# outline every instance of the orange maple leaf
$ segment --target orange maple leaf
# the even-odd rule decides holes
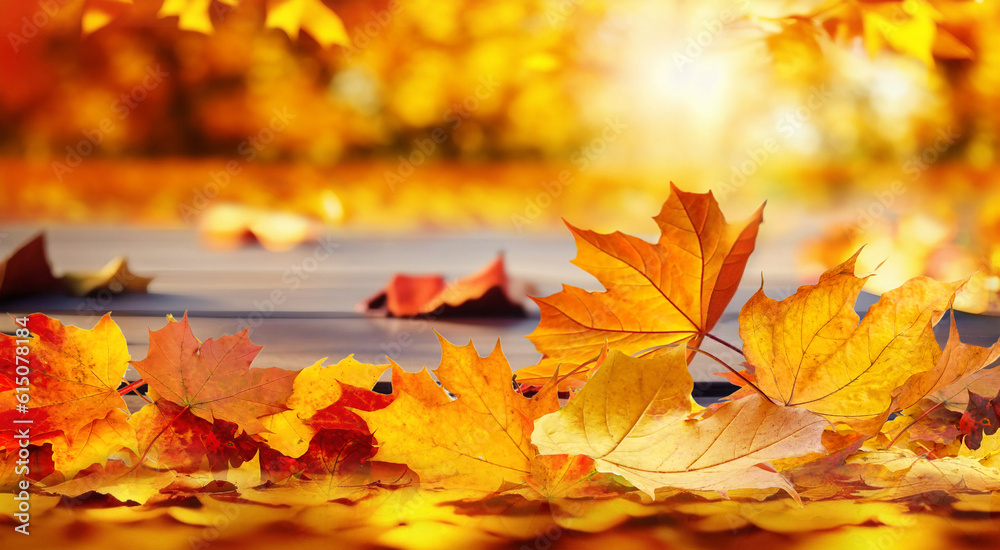
[[[545,298],[533,298],[542,311],[540,325],[528,337],[544,357],[540,366],[519,372],[518,381],[547,379],[555,370],[557,363],[583,364],[593,359],[605,345],[629,354],[650,348],[690,340],[694,346],[712,329],[736,291],[747,261],[753,250],[763,211],[763,205],[745,222],[738,224],[727,223],[712,193],[700,194],[681,191],[671,184],[671,194],[655,219],[662,235],[655,245],[623,233],[602,234],[569,226],[575,237],[578,251],[573,263],[596,277],[606,288],[606,292],[590,292],[566,285],[561,292]]]
[[[124,336],[109,314],[103,316],[94,328],[89,330],[64,325],[56,319],[37,313],[29,317],[27,323],[32,338],[0,335],[0,378],[6,378],[23,387],[22,379],[30,380],[30,397],[25,414],[17,411],[17,390],[13,386],[0,394],[0,425],[5,430],[12,430],[14,419],[32,419],[31,432],[39,436],[61,433],[72,437],[88,424],[104,419],[113,411],[127,407],[117,390],[125,373],[130,358]],[[18,348],[27,347],[27,354],[16,353]]]
[[[185,407],[195,415],[211,422],[217,419],[231,421],[253,435],[266,429],[258,418],[286,410],[285,402],[292,392],[296,372],[277,368],[250,368],[251,363],[262,348],[250,342],[247,328],[237,334],[199,342],[194,335],[186,314],[180,322],[172,320],[162,329],[149,332],[149,354],[144,360],[132,363],[159,397]]]

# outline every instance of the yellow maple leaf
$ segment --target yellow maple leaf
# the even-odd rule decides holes
[[[302,456],[308,449],[309,443],[317,430],[305,422],[319,411],[336,403],[342,394],[340,383],[368,389],[372,388],[389,365],[368,365],[355,360],[353,354],[333,365],[324,366],[325,358],[300,371],[293,382],[293,393],[285,403],[289,410],[261,418],[262,422],[269,433],[262,434],[269,446],[287,456],[295,458]]]
[[[972,376],[1000,357],[1000,339],[989,348],[961,343],[953,311],[950,318],[950,327],[949,338],[934,368],[915,374],[893,393],[899,409],[905,409],[915,404],[926,396],[942,392],[946,396],[964,392],[975,380]]]
[[[860,321],[854,310],[855,301],[869,276],[859,278],[853,273],[860,250],[846,262],[823,273],[817,284],[804,286],[791,296],[779,302],[766,296],[762,288],[749,300],[740,313],[740,334],[748,363],[752,365],[757,385],[772,400],[787,406],[802,407],[865,432],[877,431],[888,409],[893,408],[893,395],[912,375],[933,369],[942,354],[934,336],[933,326],[950,306],[963,282],[941,283],[925,277],[914,278],[898,288],[885,293]]]
[[[903,54],[920,60],[930,67],[934,65],[932,53],[937,28],[930,7],[917,2],[912,2],[913,8],[908,18],[901,20],[888,10],[900,9],[895,6],[864,6],[861,11],[864,28],[864,39],[866,48],[870,57],[874,58],[886,45]]]
[[[73,272],[67,273],[60,278],[72,296],[86,296],[103,291],[113,294],[119,294],[128,292],[145,293],[153,278],[134,274],[129,270],[126,257],[116,257],[97,272]]]
[[[127,449],[138,456],[139,452],[135,431],[128,422],[128,415],[122,410],[113,410],[103,419],[93,421],[71,437],[61,436],[53,439],[53,461],[57,470],[65,474],[68,478],[74,476],[81,470],[95,464],[103,464],[122,449]]]
[[[388,406],[372,412],[356,411],[368,424],[379,443],[375,460],[405,464],[418,474],[424,486],[495,491],[506,485],[521,485],[530,474],[534,452],[530,439],[534,418],[559,408],[554,388],[550,388],[528,400],[513,389],[511,369],[498,343],[488,357],[480,357],[472,344],[456,346],[439,336],[442,348],[442,362],[435,372],[443,387],[457,397],[451,401],[442,389],[432,390],[434,383],[424,371],[397,385],[398,366],[394,366],[393,379],[395,400]],[[421,388],[414,395],[401,389],[407,386]]]
[[[652,497],[656,489],[664,487],[725,492],[732,489],[755,488],[782,488],[797,499],[794,488],[766,462],[772,460],[825,452],[820,436],[829,423],[823,418],[804,410],[777,406],[756,394],[723,405],[693,419],[691,396],[693,381],[686,367],[684,348],[677,347],[661,357],[635,358],[613,350],[592,380],[560,411],[537,420],[532,440],[542,454],[579,454],[594,458],[598,471],[619,474]]]

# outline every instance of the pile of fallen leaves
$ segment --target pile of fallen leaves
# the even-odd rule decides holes
[[[246,332],[198,341],[185,317],[149,334],[149,356],[133,362],[120,329],[108,314],[91,330],[77,329],[38,313],[23,320],[32,336],[2,336],[0,347],[0,484],[5,493],[0,521],[14,525],[20,479],[30,479],[35,544],[126,545],[154,536],[160,548],[198,548],[222,541],[232,545],[306,544],[369,547],[569,546],[724,547],[753,543],[782,548],[803,544],[918,548],[980,546],[997,537],[993,491],[1000,490],[1000,439],[995,434],[1000,406],[1000,371],[982,370],[1000,356],[1000,342],[988,349],[961,343],[954,324],[942,350],[932,331],[964,284],[918,277],[887,293],[860,319],[853,306],[867,278],[854,275],[856,255],[781,302],[757,292],[738,315],[746,362],[727,376],[740,390],[705,409],[692,400],[693,380],[686,366],[732,299],[754,247],[762,211],[743,223],[727,224],[712,195],[673,191],[655,220],[663,234],[656,244],[619,233],[600,234],[571,227],[579,250],[575,263],[603,282],[605,292],[589,292],[568,286],[553,296],[537,299],[542,321],[529,337],[544,356],[540,363],[515,375],[498,344],[487,356],[441,339],[443,361],[434,372],[407,373],[397,364],[367,366],[350,357],[328,366],[323,359],[299,371],[251,367],[259,351]],[[30,366],[30,412],[17,411],[20,377],[23,356]],[[19,462],[18,420],[30,419],[29,460]],[[147,404],[130,414],[122,397],[144,384]],[[392,369],[392,394],[370,391],[386,369]],[[143,380],[122,385],[130,363]],[[572,395],[561,407],[559,391]]]

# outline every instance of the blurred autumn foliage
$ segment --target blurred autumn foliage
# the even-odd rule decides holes
[[[120,131],[111,132],[100,146],[100,156],[143,155],[236,155],[241,142],[268,125],[275,109],[286,109],[297,122],[261,151],[262,158],[306,160],[328,166],[344,156],[369,156],[410,147],[410,140],[443,125],[456,132],[442,147],[441,156],[559,153],[587,138],[585,121],[580,119],[602,67],[607,68],[612,58],[594,59],[584,36],[600,23],[603,10],[585,9],[572,24],[556,25],[546,22],[543,2],[330,2],[327,7],[343,19],[353,36],[334,39],[341,45],[324,48],[307,26],[298,41],[262,25],[277,8],[260,0],[245,0],[235,7],[222,2],[193,2],[203,8],[200,22],[187,21],[187,27],[211,32],[190,32],[173,17],[157,18],[160,0],[136,0],[135,5],[121,4],[117,18],[81,39],[81,2],[68,2],[37,36],[4,49],[0,63],[4,73],[17,75],[3,92],[3,151],[13,155],[61,154],[64,146],[78,143],[81,130],[99,127],[102,117],[123,118]],[[158,67],[169,76],[128,112],[115,100],[140,85],[150,67]],[[19,1],[5,3],[20,11],[5,18],[3,34],[21,32],[22,20],[40,9],[36,3]],[[483,83],[503,83],[504,91],[483,87]]]
[[[954,127],[971,161],[989,161],[996,130],[996,6],[972,2],[916,1],[755,2],[549,2],[534,0],[495,2],[401,0],[397,1],[237,0],[53,0],[49,2],[7,1],[3,32],[11,46],[0,53],[0,68],[11,77],[2,92],[3,152],[19,155],[58,154],[115,111],[115,101],[141,83],[149,68],[159,66],[169,77],[127,111],[121,127],[100,144],[100,155],[233,155],[241,141],[267,126],[274,110],[284,108],[300,118],[260,155],[270,159],[301,159],[321,164],[409,149],[414,138],[429,137],[432,128],[451,125],[454,134],[442,147],[442,156],[562,158],[600,133],[607,116],[624,115],[633,122],[694,106],[702,124],[712,125],[705,112],[715,111],[737,135],[750,133],[763,122],[751,111],[793,109],[823,84],[833,90],[833,105],[807,120],[822,141],[804,152],[836,157],[851,151],[883,156],[932,142],[939,127]],[[298,19],[276,20],[288,4],[299,4]],[[98,28],[94,13],[101,5],[109,15]],[[326,27],[309,23],[320,13],[331,19]],[[299,41],[269,27],[279,27],[297,35],[302,25]],[[58,7],[53,17],[45,15],[48,4]],[[483,93],[485,80],[498,89]]]
[[[558,228],[560,215],[591,227],[644,230],[645,207],[667,191],[669,180],[682,181],[750,209],[764,199],[793,201],[808,211],[825,211],[818,264],[826,267],[860,244],[901,235],[912,211],[945,230],[940,238],[957,249],[964,265],[996,272],[998,223],[996,171],[1000,125],[1000,10],[995,3],[940,0],[667,1],[543,0],[474,1],[466,0],[3,0],[0,105],[0,164],[5,220],[193,224],[221,201],[273,208],[371,230],[484,227],[516,232]],[[921,273],[936,245],[912,252],[891,242]]]
[[[430,136],[434,127],[448,127],[452,137],[441,146],[441,157],[563,158],[601,133],[609,115],[648,126],[685,111],[719,139],[735,141],[811,98],[819,85],[833,91],[818,99],[835,103],[809,117],[810,134],[799,147],[814,157],[885,156],[912,152],[915,146],[930,144],[941,127],[951,127],[961,138],[959,154],[978,166],[991,159],[997,126],[997,8],[989,3],[924,1],[747,2],[626,2],[521,0],[498,2],[400,0],[396,1],[242,0],[54,0],[43,2],[7,0],[2,31],[10,45],[0,53],[0,68],[10,77],[0,95],[2,151],[10,155],[57,155],[110,114],[121,130],[109,132],[97,151],[98,156],[235,155],[240,143],[269,125],[275,109],[287,109],[297,121],[260,152],[262,158],[304,160],[320,164],[409,150],[414,139]],[[115,102],[133,91],[155,66],[167,75],[145,98]],[[331,18],[326,27],[310,23],[318,14]],[[285,16],[286,4],[298,5],[297,18]],[[719,157],[724,145],[701,154]],[[735,133],[728,137],[717,134],[722,126]],[[283,28],[299,40],[268,27]]]

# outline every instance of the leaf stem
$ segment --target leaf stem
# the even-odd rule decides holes
[[[128,381],[123,379],[122,381],[129,385],[119,390],[118,391],[119,395],[123,397],[129,393],[133,392],[148,404],[152,404],[152,400],[138,391],[137,392],[137,388],[146,383],[142,378],[133,383],[129,384]]]
[[[602,353],[598,353],[598,355],[585,362],[578,366],[568,373],[562,376],[556,380],[557,388],[559,383],[560,385],[563,381],[577,373],[592,363],[595,363],[600,357]]]
[[[889,442],[888,447],[892,447],[894,444],[901,436],[904,433],[910,428],[925,417],[930,413],[946,402],[944,401],[940,401],[928,409],[923,413],[906,426]]]
[[[127,386],[118,390],[119,395],[124,396],[131,392],[145,383],[144,379],[140,379],[127,385]]]
[[[738,371],[716,356],[697,347],[685,343],[685,347],[689,350],[702,354],[718,363],[745,382],[749,386],[774,405],[783,406],[776,403],[757,386]],[[675,344],[669,344],[658,346],[642,351],[640,357],[659,349],[681,346],[680,342]]]
[[[189,410],[190,406],[185,406],[182,410],[167,423],[152,439],[144,452],[139,458],[134,466],[122,474],[118,479],[119,479],[139,468],[147,456],[152,447],[158,439],[183,413]]]
[[[725,340],[710,333],[706,333],[706,336],[725,346],[738,353],[742,356],[744,356],[743,351],[739,348]]]

